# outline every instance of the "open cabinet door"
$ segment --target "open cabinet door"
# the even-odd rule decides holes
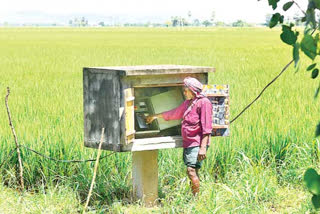
[[[129,88],[124,90],[125,94],[125,118],[126,136],[126,144],[132,143],[135,138],[135,130],[134,123],[135,125],[134,116],[134,90],[133,88]]]
[[[230,108],[229,87],[229,85],[204,85],[203,92],[211,102],[212,104],[212,115],[213,129],[211,135],[212,136],[229,136],[230,134],[229,126]]]

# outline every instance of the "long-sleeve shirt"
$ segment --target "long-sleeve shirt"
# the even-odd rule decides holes
[[[183,147],[186,148],[191,147],[200,146],[203,135],[211,134],[212,128],[212,105],[209,99],[205,97],[205,98],[198,99],[193,101],[189,107],[190,102],[192,101],[188,100],[184,101],[181,105],[176,108],[163,113],[162,113],[164,120],[176,120],[183,119],[181,126],[181,131],[183,142]],[[208,146],[210,143],[210,136],[209,138]]]

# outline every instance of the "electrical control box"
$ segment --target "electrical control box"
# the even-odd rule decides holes
[[[92,67],[83,69],[84,111],[84,142],[86,147],[98,148],[102,128],[105,128],[104,138],[102,149],[122,152],[123,151],[137,151],[161,149],[182,147],[181,126],[181,121],[165,121],[161,119],[154,120],[151,124],[146,124],[145,119],[149,115],[160,113],[178,107],[184,100],[182,87],[184,78],[189,77],[193,77],[199,80],[204,85],[208,85],[208,73],[212,73],[216,70],[212,67],[177,65],[151,65],[147,66]],[[217,111],[216,118],[226,118],[225,115],[218,115],[222,112]],[[222,107],[218,100],[217,108]],[[216,122],[221,124],[221,120]]]
[[[182,92],[181,86],[173,86],[169,87],[162,87],[140,88],[135,90],[135,100],[136,100],[134,108],[135,119],[135,137],[138,138],[148,137],[165,136],[169,135],[169,131],[173,135],[180,135],[180,128],[181,120],[177,120],[165,121],[162,117],[155,120],[150,124],[146,124],[146,117],[151,115],[158,114],[163,112],[168,111],[177,107],[184,102],[184,98]]]

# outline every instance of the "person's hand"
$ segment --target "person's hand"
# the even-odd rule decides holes
[[[149,124],[153,122],[153,119],[154,121],[157,117],[154,115],[150,115],[152,116],[147,116],[146,119],[146,123]]]
[[[198,160],[200,161],[206,159],[206,147],[200,147],[198,155]]]

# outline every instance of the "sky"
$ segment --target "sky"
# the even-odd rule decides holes
[[[230,23],[240,19],[252,23],[264,23],[266,14],[273,12],[267,0],[178,0],[89,0],[0,0],[0,22],[37,22],[50,21],[50,16],[52,20],[56,19],[63,20],[78,15],[91,16],[92,19],[104,19],[111,16],[124,16],[132,20],[144,17],[148,17],[153,20],[169,20],[171,16],[177,16],[188,17],[188,11],[191,11],[191,19],[197,18],[201,20],[210,19],[213,10],[215,13],[215,20]],[[305,9],[307,0],[297,0],[302,7]],[[295,7],[292,7],[291,14],[299,10]],[[282,0],[283,3],[288,2]]]

